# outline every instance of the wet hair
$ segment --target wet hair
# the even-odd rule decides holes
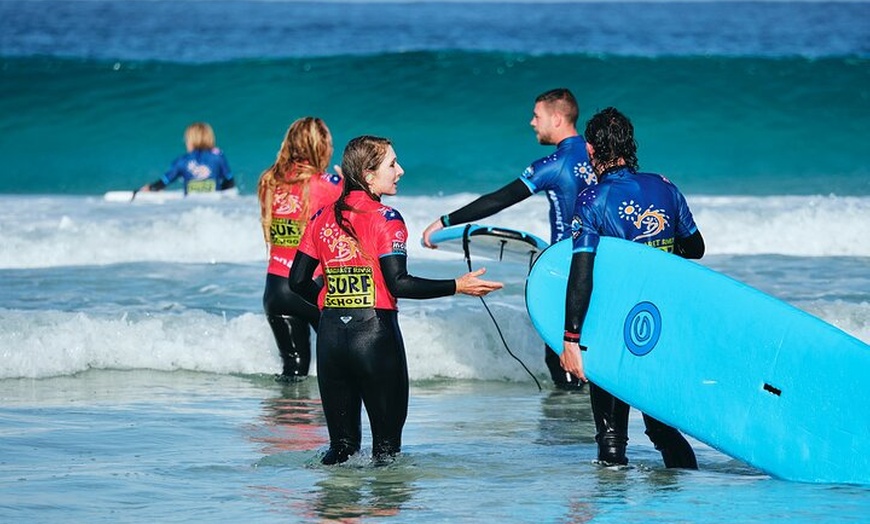
[[[633,126],[630,120],[615,108],[609,107],[594,115],[587,123],[585,131],[585,139],[594,149],[592,161],[596,171],[600,173],[611,167],[618,165],[621,158],[626,166],[637,171],[638,165],[637,154],[637,144],[635,140]]]
[[[538,96],[535,101],[537,103],[545,103],[551,106],[553,110],[563,115],[575,127],[579,114],[579,109],[578,104],[574,96],[568,88],[556,88],[543,93]]]
[[[350,140],[344,150],[341,164],[342,174],[345,180],[342,193],[335,203],[334,208],[337,225],[357,241],[357,236],[350,223],[346,221],[343,213],[355,210],[345,202],[350,191],[359,190],[365,191],[372,199],[379,200],[371,191],[368,183],[365,179],[367,172],[375,171],[383,161],[392,143],[389,139],[370,135],[363,135]]]
[[[272,218],[272,200],[277,185],[305,184],[311,177],[325,172],[333,153],[333,145],[330,131],[322,119],[308,116],[295,120],[289,127],[280,146],[275,162],[261,174],[258,184],[258,198],[260,203],[262,224],[267,243],[269,242],[269,230]],[[309,214],[308,184],[302,190],[302,216],[307,218]]]
[[[185,142],[194,150],[209,150],[217,146],[214,132],[212,128],[208,123],[202,122],[196,122],[189,125],[186,129],[184,135]]]

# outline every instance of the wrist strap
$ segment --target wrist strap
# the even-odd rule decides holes
[[[564,333],[563,338],[564,341],[569,342],[579,343],[580,338],[580,334],[578,333],[573,333],[569,331],[566,330]]]
[[[441,216],[440,219],[441,222],[444,227],[449,227],[450,225],[449,215],[444,214],[446,215]]]

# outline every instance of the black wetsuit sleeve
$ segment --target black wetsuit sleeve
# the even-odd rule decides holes
[[[428,279],[411,276],[407,271],[407,257],[402,255],[391,255],[380,258],[380,265],[387,287],[394,297],[399,298],[427,299],[454,295],[456,291],[456,280]]]
[[[519,178],[500,189],[488,194],[484,195],[463,207],[447,215],[449,223],[444,225],[456,225],[470,222],[490,216],[504,209],[529,197],[532,193],[528,186]]]
[[[158,191],[163,190],[166,186],[162,179],[161,179],[149,184],[149,189],[152,191]]]
[[[567,333],[581,333],[585,318],[590,302],[593,284],[593,271],[595,254],[590,252],[582,252],[573,254],[569,273],[565,307],[565,321],[564,328]]]
[[[290,289],[301,296],[307,301],[313,304],[317,304],[317,300],[322,286],[312,279],[313,274],[318,264],[318,260],[301,252],[297,251],[289,275],[289,283]]]
[[[676,239],[674,253],[682,257],[689,259],[698,259],[702,258],[705,252],[705,245],[704,240],[700,232],[696,230],[693,234],[688,237],[681,239]]]
[[[224,179],[221,184],[221,187],[218,189],[222,191],[235,187],[235,183],[234,179],[230,178],[232,179]]]

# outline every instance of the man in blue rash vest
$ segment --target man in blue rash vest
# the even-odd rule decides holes
[[[235,186],[235,182],[224,153],[216,147],[216,141],[214,131],[208,123],[197,122],[188,126],[185,131],[184,136],[187,152],[174,160],[169,169],[160,179],[139,189],[140,192],[160,191],[180,177],[184,180],[184,195],[196,193],[207,193],[229,189]]]
[[[578,105],[571,91],[565,88],[555,88],[536,97],[531,124],[540,145],[557,145],[556,151],[535,161],[527,167],[520,177],[494,192],[484,195],[471,203],[436,220],[423,231],[423,243],[426,247],[435,248],[429,239],[432,233],[445,227],[475,221],[490,216],[539,192],[545,192],[549,202],[550,242],[554,243],[568,237],[577,193],[597,182],[587,154],[585,141],[576,131],[576,124],[579,113]],[[545,361],[554,383],[560,389],[580,389],[584,383],[561,368],[558,355],[550,348],[545,346]]]
[[[589,120],[585,132],[590,157],[599,180],[598,184],[585,190],[578,195],[573,223],[573,251],[567,287],[564,340],[561,361],[564,369],[586,381],[579,342],[593,287],[593,270],[595,253],[601,236],[615,237],[641,243],[690,259],[702,258],[705,250],[704,241],[683,195],[673,184],[661,175],[638,172],[637,149],[631,121],[613,107],[600,111]],[[598,448],[598,462],[607,465],[627,465],[626,451],[628,436],[629,405],[590,382],[589,387]],[[691,446],[678,430],[644,414],[645,432],[662,456],[666,467],[697,469],[697,461]]]

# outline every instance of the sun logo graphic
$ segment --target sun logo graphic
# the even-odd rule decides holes
[[[275,195],[274,201],[276,208],[275,214],[288,215],[299,212],[302,209],[301,200],[299,196],[287,193],[281,193]]]
[[[632,201],[622,203],[619,208],[619,217],[624,220],[631,222],[640,233],[633,238],[635,241],[653,237],[664,231],[669,222],[669,218],[663,209],[654,209],[654,203],[643,211],[638,203]]]
[[[574,175],[575,177],[583,179],[587,185],[592,185],[597,183],[597,177],[591,165],[587,162],[581,162],[574,166]]]
[[[329,262],[346,262],[356,257],[359,253],[357,245],[354,239],[348,235],[335,224],[330,224],[320,230],[320,238],[329,249],[335,255]]]

